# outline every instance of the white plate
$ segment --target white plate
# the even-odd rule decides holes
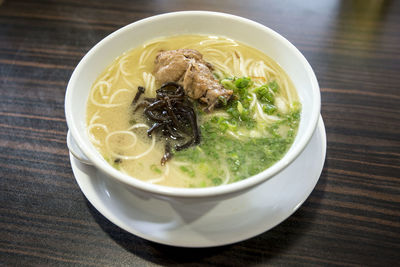
[[[93,167],[81,163],[70,154],[71,165],[77,182],[85,196],[96,209],[113,223],[131,233],[145,239],[164,244],[186,247],[208,247],[229,244],[251,238],[272,228],[284,220],[300,207],[312,191],[320,176],[324,163],[326,151],[326,135],[323,121],[321,116],[318,125],[309,144],[296,160],[286,169],[273,178],[254,188],[240,195],[221,202],[205,203],[201,205],[195,202],[191,203],[168,202],[162,199],[139,196],[133,193],[121,184],[110,183],[109,179],[103,176]]]

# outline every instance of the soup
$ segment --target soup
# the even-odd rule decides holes
[[[199,187],[216,186],[242,180],[263,171],[282,158],[293,142],[296,134],[300,118],[301,106],[294,86],[288,76],[277,63],[261,52],[244,44],[220,36],[186,35],[158,39],[131,50],[118,57],[98,78],[93,84],[87,104],[87,133],[92,143],[113,167],[135,178],[151,183],[175,187]],[[172,114],[162,110],[157,116],[171,115],[170,125],[157,121],[150,109],[163,101],[165,107],[171,106],[171,100],[183,106],[181,113]],[[174,78],[175,73],[164,75],[164,67],[174,65],[179,74]],[[207,73],[202,76],[193,76],[189,71],[203,68]],[[207,76],[206,86],[213,86],[214,90],[205,88],[198,93],[204,84],[193,85],[195,81],[201,83]],[[181,68],[176,58],[181,58],[192,67]],[[185,121],[183,127],[173,126],[177,117]],[[187,115],[191,109],[195,114],[195,125]],[[175,94],[182,91],[182,100],[174,100]],[[193,139],[180,137],[193,131]],[[171,133],[180,128],[184,128],[182,133]],[[165,59],[169,60],[165,65],[159,66]]]

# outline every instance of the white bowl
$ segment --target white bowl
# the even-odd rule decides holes
[[[309,142],[316,127],[320,112],[320,93],[318,83],[312,68],[299,50],[283,37],[274,31],[256,22],[240,17],[222,13],[199,11],[186,11],[163,14],[147,18],[128,25],[114,32],[95,45],[82,59],[74,71],[68,84],[65,99],[65,110],[67,123],[69,128],[68,147],[74,155],[87,163],[94,165],[97,169],[115,181],[122,183],[137,193],[152,196],[162,197],[173,200],[192,198],[195,201],[208,201],[225,199],[258,185],[273,177],[287,167],[303,150]],[[297,90],[302,106],[301,119],[297,135],[292,146],[283,158],[265,171],[241,181],[226,185],[204,188],[174,188],[147,183],[124,174],[110,166],[91,143],[86,133],[86,104],[92,84],[100,74],[113,60],[124,52],[153,39],[161,37],[182,34],[204,34],[224,36],[241,42],[260,50],[273,59],[284,69],[292,80]]]

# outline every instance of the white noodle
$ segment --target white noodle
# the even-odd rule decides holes
[[[274,122],[280,120],[279,117],[265,114],[263,111],[261,106],[260,103],[256,102],[256,104],[257,112],[255,113],[255,117],[257,113],[260,118],[261,117],[264,121],[269,122]]]
[[[148,90],[153,96],[155,93],[155,78],[151,73],[143,72],[143,80],[146,90]]]
[[[235,51],[235,54],[239,55],[238,56],[238,60],[239,72],[240,76],[247,76],[247,71],[246,71],[244,66],[243,57],[240,51]]]
[[[140,123],[132,126],[127,130],[125,131],[117,131],[108,134],[105,140],[106,146],[106,147],[110,152],[111,155],[115,157],[120,158],[124,160],[131,160],[138,159],[145,156],[150,153],[153,149],[155,145],[155,138],[153,134],[152,138],[152,142],[150,147],[144,152],[140,154],[133,156],[127,156],[123,155],[113,152],[111,148],[110,147],[109,140],[113,135],[118,134],[127,134],[135,137],[135,145],[136,143],[136,139],[137,139],[136,135],[132,132],[129,130],[142,127],[148,128],[150,127],[144,124]],[[130,148],[133,147],[132,145]]]
[[[134,125],[129,128],[128,130],[130,130],[138,128],[149,128],[149,126],[143,123],[138,123]]]
[[[105,81],[100,81],[96,83],[93,87],[92,91],[96,91],[99,87],[100,94],[101,96],[108,95],[110,91],[111,87],[111,84],[109,82]],[[104,86],[106,86],[106,92],[104,92]]]
[[[100,112],[99,110],[95,112],[92,117],[89,123],[89,125],[93,123],[98,119],[101,117],[98,115]]]
[[[284,79],[283,82],[284,82],[283,89],[285,90],[287,97],[289,103],[291,108],[293,107],[292,96],[290,91],[289,88],[288,84],[286,79]]]
[[[244,70],[243,72],[244,72],[243,76],[249,76],[250,74],[251,73],[246,71],[248,68],[249,70],[249,65],[251,64],[253,60],[252,59],[248,59],[246,60],[245,60],[243,64],[242,65],[242,66]]]
[[[122,74],[126,76],[132,75],[133,74],[128,72],[124,69],[124,65],[127,61],[126,59],[122,61],[121,61],[119,65],[119,72],[120,70]]]
[[[111,151],[112,151],[109,141],[110,141],[110,138],[116,135],[126,135],[131,136],[133,140],[132,142],[126,149],[131,148],[135,146],[137,142],[137,135],[130,131],[115,131],[113,132],[108,134],[105,140],[106,146],[107,149]],[[118,157],[120,156],[113,152],[111,153],[115,154],[114,156]],[[125,149],[125,147],[123,148]]]
[[[257,97],[255,93],[250,93],[251,97],[252,95],[252,100],[249,106],[249,109],[252,110],[253,110],[254,107],[257,101]]]
[[[96,91],[95,90],[91,90],[90,97],[91,98],[89,98],[92,103],[97,106],[108,108],[117,107],[121,105],[122,105],[122,103],[118,104],[112,104],[100,103],[96,101],[94,95]]]
[[[139,59],[139,63],[137,64],[141,65],[145,65],[148,60],[150,56],[154,51],[157,47],[153,47],[153,48],[149,50],[144,50],[146,51],[142,53]]]
[[[144,50],[145,49],[151,46],[156,45],[160,46],[162,44],[166,42],[166,41],[159,39],[157,40],[155,40],[148,43],[144,45],[143,46]]]
[[[202,46],[210,45],[215,46],[238,46],[237,42],[231,39],[227,39],[223,40],[219,39],[207,39],[209,40],[204,40],[199,43]]]
[[[263,68],[264,72],[264,74],[267,72],[272,74],[276,76],[277,74],[275,70],[271,67],[267,66],[263,61],[260,61],[261,64]]]
[[[116,71],[116,73],[114,77],[112,78],[114,78],[113,81],[118,82],[118,80],[119,80],[121,75],[121,71],[119,67]]]
[[[115,91],[111,96],[109,100],[109,104],[112,104],[113,101],[116,96],[122,92],[128,92],[129,94],[130,90],[126,89],[120,89],[116,91]]]
[[[149,50],[145,50],[141,55],[139,59],[139,60],[138,64],[140,65],[144,65],[144,58],[147,57],[148,51]]]
[[[98,127],[103,129],[106,133],[108,133],[108,129],[106,125],[98,123],[92,123],[94,124],[90,124],[87,128],[87,132],[88,136],[91,141],[92,142],[99,146],[101,145],[100,141],[96,138],[95,137],[91,132],[94,127]]]
[[[214,62],[213,60],[213,65],[218,69],[222,71],[223,73],[231,75],[230,70],[225,64],[220,62],[220,61],[215,60]]]
[[[239,65],[239,61],[236,55],[235,56],[235,52],[236,51],[232,52],[231,56],[233,63],[233,67],[234,75],[236,76],[240,76],[239,71],[240,73]]]
[[[209,56],[211,54],[215,54],[221,56],[223,58],[227,57],[227,54],[219,50],[211,48],[208,48],[204,50],[204,57],[205,55]]]

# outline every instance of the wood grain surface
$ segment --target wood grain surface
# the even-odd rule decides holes
[[[342,1],[336,0],[307,1],[175,0],[112,1],[94,0],[36,0],[0,0],[0,266],[100,266],[207,265],[230,266],[259,265],[286,265],[398,266],[400,258],[400,1]],[[115,30],[127,24],[152,15],[179,10],[209,10],[226,12],[252,19],[276,30],[296,45],[313,66],[320,84],[322,99],[322,115],[325,121],[328,143],[326,162],[317,186],[305,203],[289,218],[273,229],[249,240],[228,246],[203,249],[185,249],[156,244],[127,233],[110,222],[91,206],[81,192],[74,178],[69,161],[66,139],[67,128],[64,115],[64,97],[66,85],[73,70],[83,55],[96,43]]]

